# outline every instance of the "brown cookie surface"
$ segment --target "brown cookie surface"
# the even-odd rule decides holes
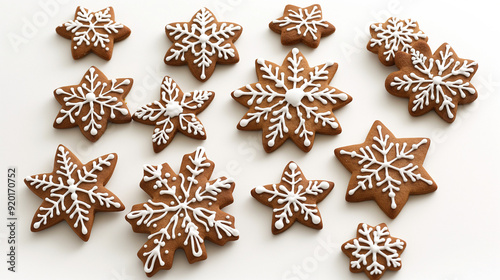
[[[124,211],[124,204],[110,191],[105,186],[113,173],[117,160],[117,155],[113,153],[102,156],[84,164],[68,149],[62,145],[57,148],[53,172],[30,176],[25,179],[25,183],[31,191],[44,200],[36,212],[30,229],[35,232],[43,230],[64,220],[70,225],[73,230],[82,240],[86,241],[90,238],[95,212],[104,211]]]
[[[325,37],[334,33],[335,27],[330,23],[323,19],[321,6],[318,3],[304,8],[292,5],[287,5],[284,10],[283,16],[270,22],[269,26],[271,30],[281,35],[281,43],[284,45],[292,45],[301,42],[310,47],[315,48],[319,46],[321,37]]]
[[[306,59],[298,49],[294,48],[284,60],[281,66],[262,59],[257,59],[255,65],[258,78],[258,83],[249,84],[233,92],[232,96],[235,100],[249,109],[245,115],[238,124],[237,128],[241,130],[263,130],[262,138],[264,150],[269,153],[277,149],[289,138],[301,149],[306,152],[311,151],[316,133],[332,135],[341,133],[341,128],[332,111],[347,105],[352,99],[349,95],[329,85],[339,66],[331,61],[319,66],[310,67]]]
[[[187,64],[194,77],[201,81],[205,81],[209,79],[213,73],[217,63],[222,64],[235,64],[240,60],[234,43],[240,36],[243,28],[238,24],[227,22],[219,22],[210,10],[206,8],[202,8],[193,16],[190,22],[178,22],[169,24],[165,27],[167,36],[173,44],[166,53],[164,60],[167,65],[178,66]]]
[[[354,273],[365,272],[369,279],[373,280],[377,280],[381,278],[387,270],[395,271],[400,270],[402,266],[401,259],[401,255],[406,247],[406,242],[398,238],[391,236],[387,226],[384,222],[374,227],[364,223],[359,223],[357,230],[356,238],[350,240],[344,243],[341,248],[344,254],[350,258],[350,271]]]
[[[287,165],[284,170],[280,182],[276,184],[272,184],[256,187],[251,192],[252,196],[260,202],[265,205],[273,208],[272,225],[271,229],[273,234],[278,234],[283,232],[293,225],[295,221],[299,222],[314,229],[320,229],[323,227],[321,215],[316,204],[320,202],[330,193],[334,186],[334,182],[325,181],[307,180],[301,170],[295,162],[291,161]]]
[[[424,194],[432,192],[438,188],[422,165],[430,145],[430,138],[397,138],[379,121],[375,121],[366,138],[364,143],[335,149],[335,154],[338,159],[352,174],[346,194],[346,200],[350,202],[359,202],[374,199],[386,215],[393,219],[398,215],[407,201],[410,195]]]
[[[193,263],[207,258],[207,253],[205,247],[205,239],[222,246],[228,241],[233,241],[239,239],[239,232],[235,228],[235,222],[234,217],[220,210],[233,202],[234,181],[230,178],[222,177],[210,180],[215,164],[207,158],[204,148],[198,147],[196,151],[183,157],[180,171],[177,175],[167,163],[160,165],[144,165],[144,178],[139,185],[151,198],[147,202],[134,205],[131,211],[126,217],[135,232],[148,234],[148,239],[144,245],[137,254],[144,264],[144,271],[150,277],[162,269],[167,270],[171,268],[175,251],[179,249],[183,249],[189,262]]]
[[[76,10],[74,19],[62,24],[55,29],[59,35],[72,41],[71,46],[72,57],[76,60],[82,58],[90,52],[93,52],[105,60],[111,60],[114,43],[123,40],[129,36],[131,32],[128,27],[115,21],[115,17],[113,8],[109,7],[95,12],[91,12],[87,9],[79,6]]]
[[[104,133],[106,129],[108,121],[115,123],[123,123],[130,122],[132,118],[126,105],[125,98],[128,94],[133,84],[133,79],[127,78],[113,79],[109,80],[100,70],[95,67],[90,67],[79,84],[70,86],[60,87],[53,92],[56,99],[62,106],[53,124],[54,128],[58,128],[63,129],[78,126],[83,135],[88,139],[93,142],[97,141]]]

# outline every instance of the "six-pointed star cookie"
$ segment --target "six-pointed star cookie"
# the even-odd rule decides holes
[[[208,240],[218,245],[223,245],[228,241],[233,241],[239,239],[239,232],[235,228],[235,222],[234,217],[220,210],[233,202],[234,181],[230,178],[222,177],[210,181],[215,166],[213,162],[207,159],[204,148],[198,147],[196,151],[183,157],[180,173],[176,174],[167,163],[158,166],[144,165],[144,177],[139,186],[152,198],[145,203],[134,205],[131,212],[125,217],[135,232],[148,233],[148,239],[144,245],[137,254],[144,264],[144,271],[148,276],[152,276],[161,269],[167,270],[171,268],[175,251],[179,249],[183,249],[189,262],[193,263],[207,258],[204,240]]]
[[[436,190],[437,186],[422,165],[430,144],[430,138],[397,138],[379,121],[375,121],[364,143],[335,149],[335,154],[339,161],[352,173],[345,199],[350,202],[358,202],[368,200],[374,200],[387,216],[394,219],[399,213],[408,200],[409,195],[430,193]]]
[[[316,133],[333,135],[341,133],[341,128],[332,111],[341,108],[353,100],[349,95],[335,88],[328,85],[332,79],[338,67],[337,63],[329,62],[311,68],[302,53],[295,47],[287,56],[281,66],[258,58],[255,65],[259,82],[247,85],[233,92],[232,97],[241,104],[250,109],[236,127],[241,130],[263,130],[262,138],[264,149],[268,153],[277,149],[289,138],[306,153],[311,150]]]
[[[460,58],[451,47],[448,43],[444,43],[432,54],[431,50],[427,43],[423,42],[416,42],[413,46],[409,53],[399,52],[396,55],[396,65],[400,70],[390,74],[385,81],[385,87],[389,93],[396,96],[409,98],[408,109],[411,116],[419,116],[433,110],[444,120],[450,123],[455,120],[458,107],[458,104],[465,104],[473,102],[477,97],[477,91],[470,82],[478,68],[478,64],[471,60]]]
[[[269,25],[270,29],[275,32],[281,34],[281,43],[284,45],[292,45],[301,42],[310,47],[317,48],[319,45],[321,37],[324,37],[330,35],[335,32],[335,27],[330,23],[322,18],[322,13],[321,6],[317,4],[304,8],[291,5],[286,6],[282,17],[272,21]]]
[[[164,61],[168,65],[178,66],[188,64],[190,70],[194,77],[201,81],[205,81],[209,79],[214,72],[216,64],[236,64],[239,60],[238,53],[233,43],[238,39],[242,31],[242,27],[238,24],[227,22],[218,22],[212,12],[206,8],[202,8],[193,17],[190,22],[177,22],[166,25],[166,35],[173,44],[166,53]]]
[[[109,7],[95,12],[91,12],[83,7],[77,7],[75,14],[75,19],[60,25],[56,28],[56,32],[63,37],[72,40],[71,47],[72,55],[75,60],[83,57],[92,51],[100,57],[106,60],[111,60],[114,43],[123,40],[129,36],[131,32],[129,28],[120,23],[116,22],[113,8]]]
[[[84,75],[79,85],[67,86],[59,88],[54,91],[54,95],[57,100],[62,106],[53,124],[54,128],[70,128],[78,126],[85,137],[93,142],[97,141],[105,131],[107,126],[108,121],[115,123],[123,123],[130,122],[132,118],[124,100],[131,88],[134,80],[129,78],[114,79],[110,80],[96,67],[91,67]]]
[[[214,97],[214,92],[208,91],[196,91],[187,93],[183,93],[182,91],[172,78],[165,76],[161,85],[161,99],[143,106],[138,109],[133,116],[133,120],[143,123],[156,126],[152,138],[154,151],[158,153],[166,147],[173,139],[177,131],[181,132],[185,135],[195,139],[206,139],[206,134],[205,129],[201,121],[197,118],[197,114],[201,112],[210,104]]]
[[[288,229],[296,221],[315,229],[320,229],[323,227],[320,213],[317,207],[317,203],[321,202],[331,191],[334,186],[334,182],[324,181],[311,181],[307,180],[301,170],[295,162],[289,162],[283,172],[281,180],[278,184],[273,184],[255,187],[251,192],[252,196],[260,202],[265,205],[273,208],[272,227],[272,234],[278,234]]]
[[[412,47],[412,44],[418,41],[422,41],[427,42],[428,38],[419,28],[418,23],[411,19],[402,20],[395,18],[389,18],[385,23],[373,23],[370,27],[371,38],[367,45],[367,49],[371,52],[378,54],[380,62],[386,66],[391,66],[395,64],[395,57],[397,52],[400,51],[409,53]]]
[[[119,199],[105,187],[113,172],[117,161],[117,155],[113,153],[102,156],[84,164],[68,149],[61,144],[57,149],[52,173],[34,175],[26,178],[25,183],[31,191],[44,200],[34,216],[31,227],[32,232],[40,231],[65,220],[82,240],[86,241],[90,238],[95,212],[102,211],[121,211],[125,208]]]
[[[383,223],[373,227],[361,222],[358,226],[356,238],[350,240],[344,243],[341,248],[344,253],[350,258],[350,271],[354,273],[365,272],[369,279],[376,280],[380,279],[387,270],[395,271],[400,270],[402,265],[401,260],[401,256],[406,246],[406,241],[391,236],[387,226]]]

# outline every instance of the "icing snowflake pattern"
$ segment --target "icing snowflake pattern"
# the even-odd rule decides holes
[[[109,7],[96,12],[92,12],[82,7],[78,7],[76,12],[75,19],[60,25],[56,30],[59,35],[72,40],[72,53],[75,60],[84,56],[89,52],[93,51],[102,58],[107,60],[111,59],[114,42],[122,40],[128,37],[131,33],[129,29],[121,23],[115,22],[113,8]]]
[[[316,132],[326,134],[339,134],[341,129],[332,111],[348,104],[352,99],[348,94],[328,85],[337,70],[337,64],[332,62],[310,68],[305,58],[295,47],[285,59],[282,66],[260,59],[256,60],[256,68],[259,82],[247,85],[233,92],[232,96],[237,101],[250,109],[238,124],[238,129],[247,130],[253,130],[262,129],[264,149],[268,152],[272,152],[284,143],[289,136],[301,149],[307,152],[311,149]]]
[[[178,130],[187,136],[197,139],[206,139],[206,133],[203,125],[196,115],[204,110],[214,98],[214,93],[210,91],[196,91],[187,93],[183,93],[182,91],[172,78],[165,76],[161,85],[161,96],[160,100],[150,103],[139,108],[134,114],[133,119],[146,124],[155,125],[152,139],[155,152],[159,152],[165,148],[171,141]]]
[[[331,34],[335,31],[335,27],[331,24],[322,18],[322,11],[320,5],[314,5],[304,8],[299,7],[292,5],[287,5],[283,17],[273,20],[270,24],[270,28],[274,31],[282,34],[281,40],[284,45],[294,44],[300,41],[311,47],[315,48],[319,46],[319,41],[322,36],[327,36]]]
[[[285,169],[280,183],[269,185],[256,187],[252,192],[252,196],[264,204],[273,207],[273,224],[272,231],[274,235],[282,232],[289,228],[296,220],[304,224],[317,229],[322,229],[322,220],[319,211],[317,207],[317,203],[323,200],[330,192],[333,188],[333,183],[326,181],[308,181],[302,173],[296,163],[290,162]]]
[[[144,270],[148,276],[154,275],[159,269],[171,269],[175,249],[183,248],[190,263],[206,259],[204,240],[207,239],[219,245],[224,245],[227,241],[238,240],[239,232],[234,227],[234,218],[220,209],[232,203],[232,192],[234,188],[234,183],[232,179],[223,177],[208,181],[214,169],[214,163],[207,159],[204,148],[199,147],[195,152],[184,156],[180,173],[176,175],[166,163],[158,166],[148,165],[144,166],[144,176],[140,186],[153,198],[144,203],[135,205],[126,217],[136,232],[148,233],[148,240],[137,254],[144,264]]]
[[[370,25],[370,31],[373,38],[371,38],[368,44],[367,49],[375,53],[378,53],[380,61],[385,65],[388,66],[394,65],[394,61],[397,51],[408,52],[412,49],[412,45],[415,41],[420,40],[427,41],[428,39],[426,35],[419,29],[417,22],[411,19],[400,20],[396,18],[390,18],[384,23],[378,23]]]
[[[459,58],[455,53],[449,44],[444,44],[432,55],[429,46],[425,43],[416,45],[407,55],[400,55],[397,59],[400,71],[392,73],[386,80],[386,87],[389,92],[397,96],[406,97],[410,98],[409,108],[410,114],[416,116],[421,115],[433,109],[436,111],[441,118],[450,123],[455,120],[458,104],[465,104],[474,101],[477,97],[477,93],[470,81],[477,70],[478,66],[476,62]]]
[[[406,246],[405,241],[390,236],[389,230],[385,224],[380,224],[375,227],[362,223],[358,225],[357,233],[357,237],[343,244],[342,247],[343,252],[351,259],[350,264],[350,268],[352,272],[359,272],[364,271],[369,278],[375,280],[380,279],[387,269],[395,271],[401,269],[401,256]]]
[[[56,89],[54,92],[55,97],[62,106],[54,123],[54,128],[66,128],[73,127],[78,125],[83,134],[91,141],[97,141],[104,132],[108,121],[119,123],[130,122],[131,116],[124,100],[132,85],[132,79],[116,79],[108,80],[104,74],[96,68],[91,67],[85,74],[80,84],[75,86],[69,86]]]
[[[165,56],[165,63],[171,65],[181,65],[188,64],[193,75],[198,79],[202,81],[208,80],[213,73],[217,62],[225,64],[230,64],[237,63],[239,59],[237,51],[233,44],[241,34],[242,30],[241,26],[234,23],[222,22],[218,22],[210,10],[202,7],[195,15],[189,23],[173,23],[166,26],[166,32],[168,37],[173,43]]]
[[[31,190],[44,199],[33,219],[32,226],[32,231],[40,231],[64,219],[70,224],[75,232],[85,241],[89,240],[93,219],[94,211],[122,211],[124,207],[120,200],[112,193],[104,187],[112,173],[116,164],[117,158],[116,154],[109,154],[98,158],[84,165],[65,147],[60,145],[57,150],[54,172],[50,174],[40,174],[25,178],[26,184]]]

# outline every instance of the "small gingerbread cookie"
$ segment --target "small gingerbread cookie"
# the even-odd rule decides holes
[[[240,60],[234,43],[240,36],[243,28],[238,24],[227,22],[219,22],[215,17],[211,11],[206,8],[201,8],[192,18],[190,22],[177,22],[166,25],[166,35],[173,44],[166,53],[164,60],[167,65],[178,66],[187,64],[194,77],[201,81],[205,81],[209,79],[214,72],[216,64],[235,64]]]
[[[108,121],[115,123],[123,123],[130,122],[132,118],[124,100],[131,88],[134,80],[130,78],[122,78],[109,80],[100,70],[95,67],[91,67],[84,75],[81,81],[78,85],[67,86],[59,88],[54,91],[54,95],[56,99],[62,106],[53,124],[54,128],[70,128],[78,126],[83,135],[92,142],[96,141],[102,136],[106,129]]]
[[[379,121],[375,121],[364,143],[335,149],[335,154],[339,161],[352,173],[345,199],[350,202],[359,202],[367,200],[375,200],[386,215],[393,219],[398,215],[407,201],[410,195],[424,194],[432,192],[438,188],[422,165],[430,145],[430,138],[397,138]]]
[[[124,204],[110,191],[105,186],[113,173],[117,160],[117,155],[113,153],[102,156],[84,164],[68,149],[62,145],[57,148],[53,172],[30,176],[25,179],[25,183],[31,191],[44,200],[35,214],[30,228],[34,232],[43,230],[64,220],[68,223],[76,234],[84,241],[88,241],[91,233],[95,212],[104,211],[124,211]]]
[[[72,40],[71,47],[72,56],[76,60],[82,58],[90,52],[93,52],[105,60],[111,60],[114,43],[125,39],[130,35],[131,30],[123,24],[116,22],[113,8],[109,7],[95,12],[91,12],[83,7],[77,7],[74,20],[62,24],[56,28],[56,32],[63,37]]]
[[[324,181],[313,181],[307,180],[301,170],[295,162],[291,161],[287,165],[282,174],[281,181],[277,184],[272,184],[256,187],[251,192],[252,196],[260,202],[265,205],[273,208],[272,225],[271,229],[273,234],[278,234],[283,232],[293,225],[295,221],[299,222],[314,229],[322,229],[323,225],[321,215],[316,204],[320,202],[330,193],[334,186],[334,182]]]
[[[394,60],[395,60],[396,53],[400,51],[409,53],[412,48],[412,44],[418,41],[427,42],[428,38],[419,28],[418,23],[411,19],[401,20],[393,17],[382,23],[373,23],[370,27],[371,38],[367,45],[368,50],[378,55],[380,62],[386,66],[391,66],[395,64]]]
[[[257,59],[255,65],[258,78],[258,83],[249,84],[233,92],[232,97],[241,104],[250,109],[236,127],[241,130],[263,130],[262,138],[264,150],[269,153],[277,149],[289,138],[300,148],[306,152],[311,151],[316,133],[333,135],[341,133],[341,128],[332,111],[340,108],[351,102],[352,98],[347,94],[329,85],[338,68],[337,63],[329,62],[318,66],[310,67],[306,59],[298,49],[294,48],[284,60],[281,66],[262,59]]]
[[[343,253],[347,255],[350,259],[350,271],[354,273],[365,272],[369,279],[373,280],[377,280],[381,278],[387,270],[396,271],[400,270],[402,266],[401,259],[401,255],[407,246],[405,241],[391,236],[387,226],[384,222],[374,227],[368,225],[363,222],[358,225],[356,238],[350,240],[344,243],[341,248]]]
[[[451,123],[455,120],[459,104],[467,104],[472,102],[476,99],[478,95],[476,90],[470,82],[478,68],[478,64],[472,60],[460,58],[448,43],[444,43],[433,54],[427,43],[423,42],[416,42],[413,46],[409,53],[398,52],[396,56],[396,65],[400,70],[390,74],[386,79],[385,86],[388,92],[394,96],[409,98],[408,109],[411,116],[419,116],[433,110],[446,122]]]
[[[303,8],[292,5],[286,5],[283,16],[270,22],[269,26],[271,30],[281,35],[281,43],[284,45],[292,45],[301,42],[310,47],[317,48],[319,45],[321,37],[325,37],[334,33],[335,27],[327,21],[323,19],[321,6],[317,4]]]
[[[147,202],[134,205],[131,212],[125,217],[135,232],[148,234],[148,239],[137,254],[144,264],[144,272],[150,277],[162,269],[167,270],[171,268],[175,251],[179,249],[183,249],[189,262],[192,263],[207,259],[207,253],[205,247],[205,239],[222,246],[228,241],[233,241],[239,239],[239,232],[235,228],[235,218],[220,210],[233,202],[234,181],[230,178],[223,177],[212,180],[210,178],[215,167],[214,163],[207,158],[204,148],[198,147],[196,151],[183,157],[180,171],[177,175],[167,163],[160,165],[145,165],[143,179],[140,184],[141,188],[151,197]]]
[[[143,106],[138,109],[133,116],[133,120],[146,124],[155,126],[152,138],[154,151],[158,153],[164,149],[172,140],[178,130],[188,137],[202,140],[206,139],[206,134],[205,129],[201,121],[197,118],[197,114],[201,112],[210,104],[214,97],[214,92],[208,91],[196,91],[187,93],[183,93],[179,86],[175,82],[172,78],[165,76],[161,85],[161,99]]]

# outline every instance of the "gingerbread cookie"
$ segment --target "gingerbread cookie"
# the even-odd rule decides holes
[[[252,196],[260,202],[265,205],[273,208],[272,227],[272,234],[278,234],[283,232],[293,225],[295,221],[299,222],[314,229],[322,229],[322,219],[317,204],[320,202],[330,193],[334,186],[334,182],[324,181],[309,181],[295,162],[291,161],[287,165],[282,174],[281,181],[277,184],[272,184],[256,187],[251,192]]]
[[[133,120],[146,124],[155,126],[152,138],[154,151],[158,153],[164,149],[172,140],[178,130],[188,137],[202,140],[206,139],[206,134],[205,129],[201,121],[197,118],[197,114],[201,112],[210,104],[214,97],[214,92],[208,91],[196,91],[187,93],[183,93],[182,91],[172,78],[165,76],[161,85],[161,96],[160,100],[150,103],[139,108],[133,116]]]
[[[341,248],[343,252],[350,258],[350,271],[354,273],[365,272],[369,279],[373,280],[377,280],[381,278],[387,270],[395,271],[400,270],[402,266],[401,259],[401,255],[406,247],[406,241],[391,236],[386,224],[382,223],[374,227],[368,225],[362,222],[358,225],[356,238],[350,240],[344,243]]]
[[[328,85],[339,67],[336,63],[330,62],[314,67],[310,67],[306,59],[295,47],[284,60],[281,66],[258,58],[255,65],[259,82],[247,85],[233,92],[232,97],[241,104],[250,109],[236,127],[241,130],[263,130],[262,140],[265,151],[269,153],[277,149],[289,138],[305,152],[311,150],[316,133],[333,135],[341,133],[341,128],[332,111],[347,105],[352,99],[348,94]]]
[[[134,205],[131,212],[125,217],[135,232],[148,234],[148,239],[137,255],[143,261],[145,274],[150,277],[162,269],[167,270],[171,268],[175,251],[179,249],[183,249],[189,262],[193,263],[208,258],[203,240],[208,240],[218,245],[223,245],[228,241],[233,241],[239,239],[239,233],[235,228],[235,222],[234,217],[220,210],[233,202],[232,194],[234,187],[234,180],[224,177],[210,180],[215,164],[207,158],[204,148],[198,147],[196,151],[183,157],[180,173],[176,174],[167,163],[160,165],[144,165],[144,177],[139,186],[152,198],[148,202]]]
[[[227,22],[219,22],[215,17],[211,11],[206,8],[202,8],[193,17],[190,22],[177,22],[166,25],[166,35],[173,44],[166,53],[164,60],[167,65],[178,66],[187,64],[194,77],[201,81],[205,81],[209,79],[214,72],[216,64],[236,64],[239,60],[238,53],[233,43],[238,39],[242,31],[242,27],[238,24]]]
[[[64,220],[68,223],[76,234],[85,242],[90,238],[95,212],[104,211],[104,212],[124,210],[124,204],[110,191],[105,186],[113,173],[117,160],[117,155],[113,153],[102,156],[84,164],[68,149],[60,144],[57,149],[52,173],[47,173],[30,176],[25,179],[25,183],[31,191],[44,200],[35,214],[31,227],[32,232],[41,231]]]
[[[430,138],[396,138],[381,121],[375,121],[364,143],[335,149],[335,154],[339,161],[352,173],[345,199],[350,202],[359,202],[367,200],[374,200],[388,217],[395,219],[407,201],[410,195],[424,194],[432,192],[438,188],[422,165],[430,145]]]
[[[77,7],[74,20],[62,24],[55,29],[59,35],[72,41],[71,46],[72,57],[76,60],[82,58],[90,52],[93,52],[105,60],[111,60],[114,43],[125,39],[130,35],[131,30],[123,24],[116,22],[113,8],[109,7],[95,12],[91,12],[83,7]]]
[[[445,43],[440,46],[433,54],[427,43],[423,42],[416,42],[410,52],[410,53],[398,52],[396,56],[396,65],[400,70],[390,74],[385,81],[385,87],[390,94],[401,97],[409,98],[408,109],[411,116],[419,116],[433,110],[445,121],[451,123],[455,120],[459,104],[467,104],[472,102],[476,99],[478,95],[476,90],[470,82],[478,68],[478,64],[472,60],[459,58],[449,44]]]
[[[321,6],[317,4],[303,8],[292,5],[286,5],[283,16],[270,22],[269,26],[271,30],[281,35],[281,43],[284,45],[292,45],[301,42],[310,47],[317,48],[319,45],[321,37],[325,37],[334,33],[335,27],[327,21],[323,19]]]
[[[418,23],[411,19],[401,20],[393,17],[382,23],[377,23],[370,25],[371,38],[367,45],[368,50],[378,55],[380,62],[386,66],[391,66],[395,64],[395,59],[396,53],[400,51],[405,52],[409,52],[412,48],[412,44],[418,41],[427,42],[428,38],[419,28]]]
[[[134,80],[130,78],[122,78],[109,80],[100,70],[95,67],[91,67],[84,75],[80,83],[76,85],[62,87],[55,90],[54,95],[56,99],[62,106],[53,124],[54,128],[70,128],[78,126],[83,135],[92,142],[96,141],[102,136],[106,129],[108,121],[115,123],[123,123],[130,122],[132,118],[124,100],[131,88]]]

